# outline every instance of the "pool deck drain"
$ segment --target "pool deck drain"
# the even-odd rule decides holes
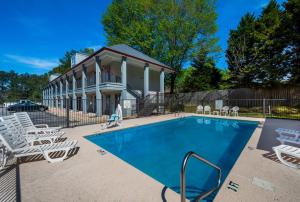
[[[164,200],[169,201],[180,201],[180,195],[169,189],[165,190],[165,186],[157,181],[131,166],[108,152],[102,156],[96,151],[100,148],[87,140],[83,136],[109,131],[177,118],[173,115],[163,115],[144,118],[133,119],[124,121],[121,127],[105,130],[101,130],[99,125],[84,126],[73,128],[64,129],[67,137],[78,140],[80,148],[78,153],[74,156],[61,163],[49,164],[45,160],[25,163],[20,164],[20,179],[21,201],[54,201],[58,202],[63,201],[144,201],[159,202]],[[227,177],[214,201],[230,202],[239,201],[297,201],[300,197],[299,186],[300,188],[300,171],[298,170],[289,168],[279,163],[263,157],[266,151],[256,149],[256,147],[262,128],[258,126],[236,163]],[[227,189],[230,181],[239,184],[237,192]],[[264,121],[261,119],[252,119],[241,117],[239,119],[243,120]],[[269,182],[275,190],[271,191],[265,187],[271,187],[265,182]],[[246,149],[250,146],[253,150]],[[261,184],[264,188],[256,185]]]
[[[270,191],[274,191],[274,185],[273,187],[272,183],[269,182],[256,177],[253,177],[252,184],[256,185],[257,186]]]

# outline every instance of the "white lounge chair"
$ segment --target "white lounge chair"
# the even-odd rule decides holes
[[[227,116],[229,113],[229,107],[228,106],[224,106],[224,108],[223,106],[220,112],[220,114],[221,116],[223,112],[224,116]]]
[[[239,107],[238,106],[234,106],[233,108],[232,106],[231,113],[233,116],[238,116]]]
[[[277,157],[283,164],[288,166],[294,168],[300,169],[300,164],[295,164],[287,161],[282,158],[281,154],[287,154],[296,158],[300,159],[300,149],[296,147],[285,145],[278,145],[280,146],[273,147],[274,152],[276,153]]]
[[[10,152],[17,158],[22,157],[37,155],[43,155],[46,160],[51,163],[63,161],[67,156],[69,151],[74,148],[75,148],[77,144],[76,140],[60,142],[59,143],[30,146],[28,144],[24,137],[13,134],[11,130],[6,126],[10,124],[11,123],[6,123],[6,121],[2,122],[0,122],[0,139],[2,143],[7,149]],[[57,158],[52,158],[48,155],[53,152],[57,152],[59,151],[64,152],[64,156]]]
[[[6,164],[7,156],[6,158],[7,153],[6,155],[6,150],[5,146],[0,143],[0,170],[4,168]]]
[[[6,116],[0,117],[0,121],[6,121],[6,124],[11,123],[10,125],[7,125],[7,127],[10,127],[13,132],[20,135],[24,136],[28,143],[32,145],[37,142],[40,144],[41,144],[45,141],[50,142],[51,145],[53,143],[64,134],[62,131],[54,131],[50,133],[43,131],[39,130],[41,129],[31,130],[30,132],[26,132],[21,124],[18,120],[14,115],[8,115],[10,116]]]
[[[203,114],[203,111],[204,109],[202,105],[198,105],[196,111],[196,113],[200,113]]]
[[[211,107],[209,105],[205,105],[207,106],[204,106],[204,113],[205,115],[207,111],[210,116],[211,112]]]
[[[46,124],[33,124],[33,123],[27,112],[16,112],[18,113],[14,113],[14,114],[22,125],[24,129],[26,132],[35,131],[38,129],[45,132],[49,133],[54,132],[56,132],[62,128],[60,127],[50,127]]]

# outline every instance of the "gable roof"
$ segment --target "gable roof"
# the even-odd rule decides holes
[[[77,64],[75,65],[70,69],[69,69],[65,72],[56,78],[49,82],[50,83],[61,78],[62,77],[67,73],[71,71],[78,66],[83,64],[85,62],[93,57],[98,54],[105,50],[113,52],[130,57],[134,58],[138,60],[141,60],[147,63],[151,63],[158,66],[169,69],[170,70],[173,72],[175,72],[175,70],[171,67],[162,63],[155,59],[150,57],[139,51],[125,44],[119,44],[115,45],[107,47],[103,47],[92,54]]]
[[[125,44],[118,44],[116,45],[115,45],[107,47],[109,49],[110,49],[130,55],[143,60],[148,61],[152,63],[167,67],[169,67],[168,66],[164,64],[153,58],[152,58],[145,54]]]

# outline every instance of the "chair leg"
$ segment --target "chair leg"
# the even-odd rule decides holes
[[[56,151],[50,151],[52,150],[47,151],[43,151],[43,155],[46,160],[51,163],[61,162],[67,157],[68,153],[71,148],[67,148],[60,151],[64,151],[65,152],[63,156],[59,158],[51,158],[49,155],[49,153],[54,152],[58,152]]]
[[[6,166],[7,160],[7,155],[4,148],[1,148],[0,150],[2,158],[1,156],[0,169],[0,170],[4,168]]]
[[[282,163],[287,166],[298,169],[300,169],[300,165],[294,164],[287,161],[282,158],[281,153],[283,153],[277,150],[275,152],[277,157],[281,162]]]

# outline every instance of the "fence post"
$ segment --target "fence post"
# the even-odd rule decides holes
[[[263,112],[264,118],[266,116],[265,113],[265,98],[263,98]]]
[[[70,110],[69,98],[66,98],[66,127],[69,128],[70,126],[69,114]]]
[[[157,114],[159,114],[159,92],[157,90],[156,95],[157,99],[156,100],[157,104],[156,102],[157,108]]]

